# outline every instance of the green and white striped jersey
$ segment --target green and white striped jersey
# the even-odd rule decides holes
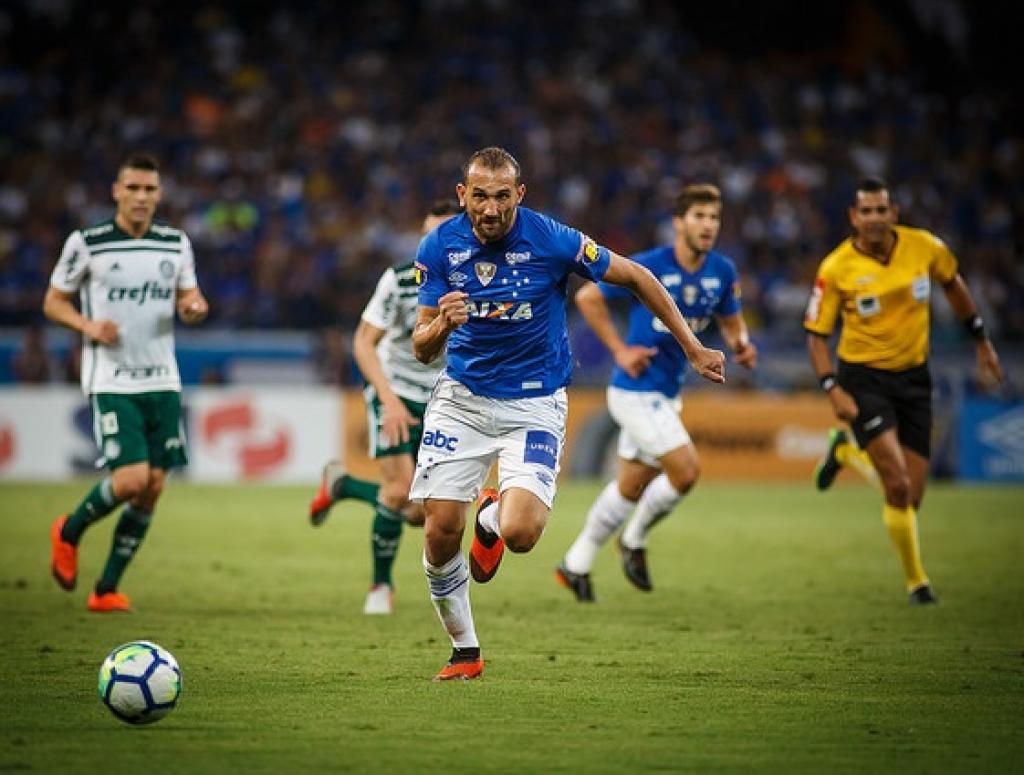
[[[89,319],[112,319],[119,327],[119,338],[111,347],[87,339],[83,344],[81,378],[83,391],[88,395],[96,393],[137,393],[180,389],[180,379],[174,351],[174,321],[177,291],[195,288],[197,284],[192,246],[184,231],[154,223],[140,239],[123,232],[112,219],[89,228],[75,231],[68,237],[50,280],[51,286],[68,293],[79,291],[82,314]]]
[[[440,357],[427,366],[416,359],[412,350],[412,334],[417,320],[418,289],[414,275],[414,266],[412,261],[387,269],[380,278],[375,291],[362,314],[362,320],[386,332],[376,349],[391,387],[397,395],[412,401],[427,403],[436,380],[445,367],[445,358]]]

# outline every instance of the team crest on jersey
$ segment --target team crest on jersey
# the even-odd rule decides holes
[[[421,286],[427,281],[428,268],[419,262],[414,262],[414,279],[417,286]]]
[[[699,290],[697,286],[688,284],[683,287],[683,301],[687,306],[691,306],[695,304],[698,298]]]
[[[174,274],[174,267],[173,262],[167,259],[162,259],[159,264],[159,271],[162,277],[166,279],[172,278]]]
[[[493,280],[496,274],[497,268],[496,264],[489,262],[477,262],[474,267],[475,274],[481,285],[486,286]]]

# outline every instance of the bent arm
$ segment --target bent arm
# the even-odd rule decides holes
[[[716,383],[724,383],[724,356],[720,351],[705,348],[695,336],[670,295],[647,268],[610,251],[610,264],[602,280],[627,288],[667,327],[681,347],[692,368],[701,376]]]
[[[607,271],[602,279],[607,282],[627,288],[657,317],[662,321],[677,340],[688,358],[705,349],[698,340],[681,314],[675,302],[664,288],[647,268],[631,260],[611,252],[611,260]]]
[[[438,301],[438,308],[418,306],[417,321],[412,337],[414,356],[421,362],[427,364],[433,362],[442,352],[452,331],[468,322],[467,293],[460,291],[452,291],[442,296]]]
[[[824,377],[835,372],[829,346],[828,337],[814,333],[809,333],[807,337],[807,344],[810,361],[816,377],[819,381]]]
[[[998,382],[1003,381],[1003,372],[994,345],[985,332],[978,316],[977,307],[962,275],[958,271],[949,282],[943,285],[944,293],[958,319],[965,324],[977,318],[978,328],[971,328],[971,333],[975,340],[976,355],[979,367],[983,373],[986,373]]]
[[[425,307],[418,307],[417,322],[412,337],[414,355],[421,363],[428,364],[434,361],[445,348],[450,331],[444,324],[439,308]]]
[[[579,289],[574,297],[578,309],[587,323],[613,356],[621,352],[626,348],[626,344],[621,337],[613,321],[606,301],[596,283],[588,282]]]
[[[821,384],[829,398],[835,416],[840,420],[847,422],[853,422],[857,417],[858,409],[855,399],[842,387],[834,379],[834,369],[829,347],[829,338],[823,334],[809,333],[807,340],[808,350],[812,367],[820,383],[826,377],[833,376],[829,382]]]
[[[757,356],[757,348],[750,342],[749,333],[742,313],[738,312],[732,315],[720,316],[718,320],[719,329],[727,345],[734,353],[739,364],[749,368],[756,366]]]
[[[84,316],[78,311],[73,303],[73,294],[61,290],[51,285],[45,294],[43,306],[44,315],[50,320],[82,334],[87,338],[106,345],[112,345],[117,340],[119,331],[116,323],[110,320],[93,320]]]
[[[51,285],[46,292],[43,304],[43,312],[47,319],[78,332],[85,333],[86,329],[91,321],[82,315],[76,308],[73,302],[74,294],[63,291]]]

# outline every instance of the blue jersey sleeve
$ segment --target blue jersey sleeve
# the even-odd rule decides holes
[[[599,245],[580,231],[545,216],[540,216],[539,229],[546,244],[546,253],[555,261],[559,271],[557,273],[563,276],[570,271],[586,279],[597,282],[605,275],[610,263],[610,254],[607,248]]]
[[[741,309],[738,275],[736,268],[731,260],[723,259],[722,279],[724,288],[722,296],[715,310],[715,314],[725,317],[738,313]]]
[[[418,302],[421,306],[430,307],[438,307],[440,298],[451,290],[444,271],[444,256],[439,243],[436,229],[420,241],[414,266],[416,282],[418,287]]]

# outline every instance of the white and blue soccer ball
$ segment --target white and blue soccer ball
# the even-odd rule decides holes
[[[117,646],[102,663],[99,673],[98,691],[103,704],[119,719],[127,723],[138,725],[152,723],[164,717],[176,706],[182,690],[182,678],[180,668],[172,654],[158,645],[148,641],[134,641]]]

